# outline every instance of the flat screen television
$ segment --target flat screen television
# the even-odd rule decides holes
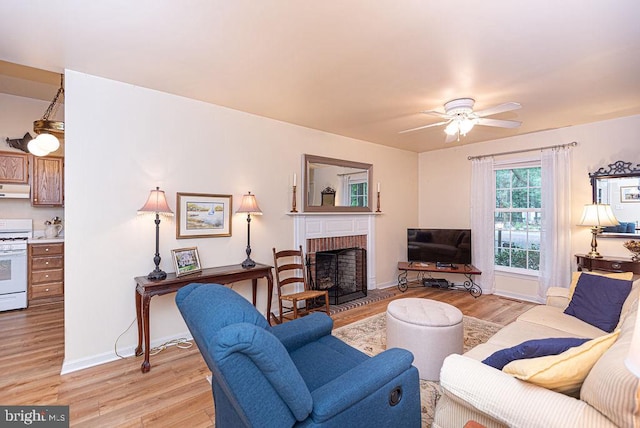
[[[408,262],[415,262],[449,263],[460,264],[471,264],[471,229],[442,229],[420,228],[408,228],[407,234]]]

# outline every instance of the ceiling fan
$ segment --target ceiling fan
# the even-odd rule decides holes
[[[447,120],[402,131],[398,133],[406,133],[437,126],[446,125],[445,132],[447,134],[446,141],[448,143],[460,139],[460,135],[464,136],[476,125],[490,126],[508,128],[515,128],[521,125],[520,121],[492,119],[485,117],[487,116],[519,109],[521,105],[515,102],[511,102],[505,103],[474,112],[473,107],[475,100],[471,98],[460,98],[449,101],[444,104],[444,113],[433,110],[420,112],[422,113],[437,116]]]

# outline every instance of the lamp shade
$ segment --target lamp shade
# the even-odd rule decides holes
[[[612,211],[610,205],[606,204],[588,204],[584,206],[582,217],[579,224],[583,226],[598,227],[615,226],[619,224]]]
[[[256,215],[262,215],[262,212],[257,203],[255,196],[249,192],[245,196],[244,194],[242,199],[241,204],[236,213],[246,213]]]
[[[173,215],[172,211],[169,207],[166,199],[165,192],[160,190],[158,186],[156,189],[151,191],[148,199],[142,208],[138,209],[138,213],[143,213],[148,212],[159,213],[167,215]]]

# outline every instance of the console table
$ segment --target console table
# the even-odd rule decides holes
[[[605,256],[601,258],[592,258],[584,254],[576,254],[576,258],[578,267],[578,271],[586,270],[590,271],[594,270],[598,270],[612,272],[632,272],[635,274],[640,274],[640,262],[634,261],[629,257],[613,257]]]
[[[267,285],[267,303],[266,318],[270,323],[271,304],[273,288],[272,266],[257,263],[253,268],[243,268],[240,264],[204,269],[200,272],[178,277],[173,273],[168,273],[166,280],[152,281],[145,276],[135,277],[136,287],[135,293],[138,334],[138,345],[135,351],[136,356],[142,355],[144,350],[144,361],[141,366],[142,373],[148,372],[151,366],[149,361],[150,341],[149,310],[151,297],[176,292],[182,287],[192,283],[210,283],[227,284],[245,280],[252,280],[253,302],[255,307],[258,278],[265,278]]]
[[[398,268],[401,272],[398,276],[398,288],[401,292],[405,292],[408,288],[408,283],[407,276],[409,271],[414,271],[418,273],[418,282],[426,278],[432,278],[431,273],[437,272],[451,274],[463,274],[468,279],[460,286],[452,285],[447,281],[446,289],[460,289],[468,292],[474,297],[478,297],[482,295],[482,290],[478,284],[473,279],[473,275],[480,275],[482,272],[472,265],[468,264],[457,265],[457,268],[447,267],[438,267],[435,263],[413,262],[398,262]]]

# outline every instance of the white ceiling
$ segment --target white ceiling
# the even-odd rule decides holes
[[[640,114],[640,0],[490,0],[312,0],[112,0],[108,1],[62,0],[37,1],[3,0],[0,4],[0,60],[59,73],[66,68],[208,102],[320,130],[418,152],[614,118]],[[442,126],[400,135],[398,131],[440,121],[438,117],[418,113],[423,110],[442,109],[443,102],[460,97],[476,98],[476,110],[511,101],[522,103],[522,109],[491,117],[523,121],[521,128],[513,130],[477,126],[459,142],[446,145]],[[18,93],[22,78],[10,75],[0,81],[0,91]],[[51,100],[58,86],[58,76],[47,73],[51,88],[42,99]]]

